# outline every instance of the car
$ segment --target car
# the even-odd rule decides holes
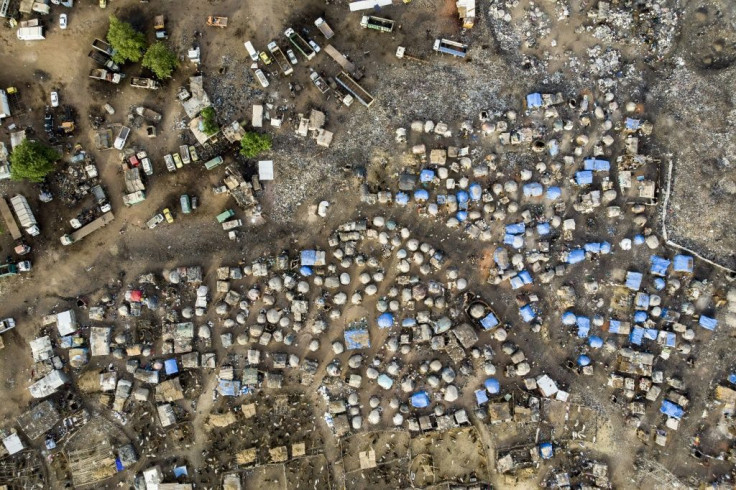
[[[15,246],[14,250],[16,254],[21,256],[27,254],[31,252],[31,247],[26,244],[22,242],[20,242]]]
[[[166,154],[164,157],[165,164],[168,171],[172,172],[176,171],[176,167],[173,158],[171,154]]]
[[[295,54],[292,49],[287,49],[287,55],[290,61],[293,65],[297,65],[298,64],[298,60]]]
[[[195,147],[194,145],[190,145],[189,148],[190,157],[193,162],[195,162],[199,161],[199,157]]]
[[[164,218],[163,214],[159,213],[157,214],[147,221],[147,225],[149,229],[153,229],[154,228],[159,224],[163,222],[165,218]]]
[[[46,113],[44,120],[44,130],[48,133],[52,133],[53,131],[53,115],[49,113]]]
[[[313,40],[309,40],[308,42],[315,52],[315,53],[319,53],[321,50],[320,46],[314,41]]]
[[[272,60],[271,59],[265,51],[261,51],[259,54],[260,59],[264,62],[265,65],[267,65],[271,64]]]
[[[60,29],[67,29],[67,14],[63,13],[59,15],[59,23]]]
[[[57,92],[53,90],[50,94],[51,106],[55,108],[59,106],[59,97]]]
[[[31,271],[32,266],[30,261],[26,260],[17,263],[17,267],[19,271],[23,272],[27,272]]]
[[[176,152],[172,154],[173,158],[176,168],[181,168],[183,167],[183,163],[181,157],[178,152]]]
[[[174,219],[170,210],[168,209],[170,208],[165,208],[162,213],[168,223],[173,223],[174,221]]]

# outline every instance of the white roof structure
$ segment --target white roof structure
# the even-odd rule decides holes
[[[259,161],[259,180],[264,181],[269,181],[274,180],[274,172],[273,161]]]
[[[143,475],[146,487],[146,490],[159,490],[159,485],[163,479],[163,475],[161,470],[158,465],[147,469],[143,471]]]
[[[107,327],[92,327],[90,333],[90,351],[91,356],[105,356],[110,354],[110,333],[111,329]]]
[[[63,336],[71,335],[73,333],[77,330],[77,325],[76,318],[75,314],[73,310],[68,310],[57,314],[57,329],[62,337]]]
[[[540,376],[536,379],[538,388],[543,396],[550,397],[556,394],[558,390],[558,388],[556,384],[547,374]]]
[[[50,336],[45,336],[34,339],[30,343],[30,345],[34,362],[39,362],[47,360],[53,358],[53,351]]]
[[[11,112],[7,94],[5,90],[0,89],[0,119],[2,119],[10,116]]]
[[[3,439],[3,444],[6,450],[12,455],[21,451],[25,448],[24,447],[17,433],[14,433],[9,436]]]
[[[171,405],[167,403],[168,404],[158,405],[157,410],[162,427],[166,428],[176,423],[176,418]]]
[[[63,386],[68,380],[68,379],[62,371],[54,370],[36,382],[29,386],[29,391],[34,398],[43,398],[48,396],[57,391],[59,387]]]
[[[263,105],[255,104],[253,107],[253,111],[251,125],[256,128],[261,128],[263,124]]]

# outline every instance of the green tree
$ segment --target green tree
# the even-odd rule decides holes
[[[179,61],[177,55],[162,42],[156,42],[148,48],[143,58],[142,65],[150,70],[160,79],[171,78],[173,72],[179,65]]]
[[[246,132],[241,140],[241,147],[240,154],[247,158],[253,158],[264,152],[269,151],[272,147],[272,139],[270,135],[266,134],[261,134],[254,132]]]
[[[55,162],[59,160],[60,156],[55,150],[39,142],[26,139],[19,145],[15,148],[10,156],[11,170],[11,176],[13,180],[27,180],[33,182],[41,182],[47,175],[53,171]]]
[[[109,18],[110,25],[107,35],[107,40],[115,51],[112,59],[117,63],[123,63],[127,61],[139,62],[143,56],[146,45],[145,35],[135,30],[131,24],[120,20],[112,14]]]
[[[201,128],[203,132],[209,136],[213,135],[219,131],[219,127],[216,120],[216,115],[214,110],[211,106],[207,107],[201,111]]]

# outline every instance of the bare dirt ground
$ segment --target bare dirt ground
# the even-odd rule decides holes
[[[601,41],[587,32],[576,32],[584,2],[573,2],[570,30],[553,25],[557,47],[544,49],[534,44],[517,50],[525,25],[513,33],[495,29],[484,7],[475,30],[461,33],[452,2],[421,0],[384,9],[380,14],[398,20],[394,34],[382,34],[358,28],[358,14],[347,14],[347,2],[238,2],[234,0],[178,5],[112,0],[105,12],[91,2],[79,2],[69,13],[69,30],[61,31],[55,24],[59,6],[49,18],[46,42],[21,43],[10,28],[0,31],[0,87],[17,86],[23,110],[16,122],[43,139],[43,110],[51,90],[59,90],[62,103],[76,108],[78,132],[62,144],[80,143],[94,156],[117,216],[114,222],[78,244],[61,248],[57,238],[69,230],[68,220],[78,212],[58,202],[39,204],[35,185],[0,182],[0,194],[27,194],[40,220],[42,235],[32,241],[34,272],[0,282],[0,317],[14,316],[20,327],[4,336],[5,350],[0,359],[4,403],[0,405],[0,417],[14,419],[31,402],[27,388],[31,363],[28,342],[40,332],[39,316],[99,292],[106,284],[129,283],[142,272],[198,263],[210,274],[220,264],[235,264],[303,244],[324,243],[332,225],[377,210],[357,204],[358,169],[367,168],[368,183],[379,188],[394,178],[401,166],[394,158],[393,130],[415,118],[451,121],[476,118],[480,109],[501,110],[539,86],[573,92],[591,81],[583,67],[569,74],[569,58],[587,58],[586,49]],[[646,48],[614,40],[641,77],[620,89],[645,98],[656,110],[655,129],[662,158],[672,153],[676,165],[669,225],[674,237],[732,265],[736,245],[730,213],[733,188],[733,57],[728,28],[733,22],[733,7],[714,0],[686,6],[675,53],[656,53],[663,74],[647,67]],[[165,12],[171,43],[182,56],[194,40],[202,46],[202,72],[221,123],[249,119],[253,103],[270,103],[287,117],[282,129],[267,128],[273,135],[277,177],[261,196],[267,225],[248,229],[238,242],[229,241],[213,216],[233,203],[209,191],[222,177],[223,168],[208,173],[195,164],[169,175],[161,158],[192,137],[176,129],[185,116],[174,95],[196,69],[185,60],[173,79],[156,92],[131,88],[126,81],[142,72],[137,64],[125,67],[127,78],[117,87],[87,78],[93,62],[85,56],[94,37],[104,38],[110,12],[132,22],[152,39],[152,16]],[[533,362],[582,395],[574,401],[594,407],[598,416],[597,441],[584,443],[609,458],[615,486],[648,488],[647,480],[629,478],[636,457],[659,462],[682,478],[711,474],[682,452],[675,454],[650,446],[635,452],[640,445],[605,388],[605,374],[580,378],[564,368],[567,334],[552,331],[552,346],[527,332],[519,332],[516,342],[535,355]],[[330,42],[367,73],[361,82],[378,100],[370,112],[355,103],[350,109],[317,94],[301,59],[290,82],[279,78],[274,64],[265,69],[273,84],[264,91],[253,78],[242,42],[249,39],[262,49],[273,38],[285,45],[282,32],[289,25],[309,27],[313,38],[325,45],[311,22],[323,14],[338,35]],[[321,419],[323,401],[314,393],[306,394],[313,411],[298,432],[272,428],[267,435],[258,435],[259,425],[240,422],[236,450],[259,443],[259,462],[266,463],[265,449],[298,435],[314,442],[308,446],[324,452],[331,476],[325,478],[320,459],[259,467],[244,472],[245,488],[294,488],[294,481],[312,481],[310,474],[320,474],[317,489],[348,482],[350,488],[375,488],[386,480],[408,486],[410,477],[401,455],[388,455],[381,472],[357,472],[353,452],[341,464],[339,446]],[[147,181],[147,201],[130,209],[122,206],[123,182],[118,151],[95,152],[87,114],[100,111],[106,101],[118,111],[106,122],[125,125],[130,106],[141,104],[165,114],[156,139],[148,140],[140,128],[131,136],[130,145],[147,149],[154,163],[155,175]],[[482,272],[470,257],[487,257],[493,252],[481,243],[459,242],[451,233],[398,208],[384,214],[410,226],[413,232],[451,249],[457,264],[480,284]],[[188,411],[195,442],[171,449],[171,454],[202,467],[209,444],[204,426],[211,410],[230,408],[210,398],[215,375],[208,372],[196,410]],[[327,114],[327,128],[336,134],[329,151],[293,135],[297,114],[317,107]],[[513,430],[476,424],[483,447],[463,461],[485,476],[495,448],[515,442]],[[176,223],[148,230],[145,221],[166,206],[176,209],[179,195],[185,192],[200,196],[201,207],[189,216],[176,216]],[[439,58],[430,49],[436,36],[466,40],[472,45],[470,61]],[[704,355],[683,375],[693,388],[694,414],[704,409],[709,390],[696,380],[714,366]],[[698,347],[718,354],[718,369],[725,371],[733,354],[727,352],[728,334],[720,333]],[[494,306],[501,316],[516,310],[512,294],[485,286],[481,291],[496,299]],[[307,208],[325,197],[332,201],[330,222],[310,222]],[[427,448],[428,458],[440,463],[453,448],[449,436],[434,448]],[[328,76],[337,74],[337,66],[322,54],[309,65]],[[204,27],[204,19],[211,14],[230,16],[229,28],[223,30]],[[398,44],[427,62],[397,60],[393,54]],[[9,255],[12,243],[7,233],[0,236],[0,250]],[[248,173],[254,172],[254,162],[243,162],[232,152],[225,159],[242,163]],[[528,60],[550,54],[549,67],[541,68]],[[215,486],[219,480],[212,468],[200,480]],[[448,477],[472,468],[437,467]],[[371,355],[379,351],[387,334],[378,332]],[[641,251],[631,259],[646,267],[649,255]],[[512,11],[523,17],[530,2],[521,1]],[[501,487],[505,481],[491,469],[487,478]],[[472,404],[473,390],[465,390],[460,401]],[[340,332],[324,339],[323,355]],[[601,259],[600,270],[613,270],[616,264]],[[288,82],[303,86],[299,95],[290,92]],[[581,299],[582,310],[599,298]],[[0,139],[9,142],[7,128],[1,128]],[[229,443],[228,428],[216,433]],[[115,486],[119,480],[112,478],[99,488]],[[685,448],[688,442],[682,435],[675,444]],[[415,362],[427,354],[417,353],[409,358]],[[562,423],[557,436],[571,430]],[[683,434],[697,424],[689,420]],[[231,465],[232,453],[222,463]],[[425,445],[419,438],[410,444]]]

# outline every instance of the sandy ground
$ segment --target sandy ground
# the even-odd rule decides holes
[[[357,181],[346,167],[369,167],[369,182],[376,185],[386,182],[399,165],[380,166],[394,155],[393,128],[417,117],[449,121],[475,118],[479,110],[501,108],[543,82],[519,69],[518,54],[505,52],[487,25],[481,23],[472,33],[460,33],[451,2],[416,0],[408,7],[394,6],[380,13],[397,20],[397,30],[389,35],[358,29],[358,14],[346,15],[345,1],[333,6],[310,0],[296,7],[287,2],[240,2],[225,0],[212,5],[195,3],[184,8],[112,0],[106,12],[89,2],[79,2],[69,13],[69,29],[63,32],[55,26],[60,7],[49,17],[46,42],[20,43],[8,28],[0,36],[0,87],[17,86],[26,111],[18,116],[18,125],[33,127],[41,139],[43,111],[50,90],[59,90],[62,102],[76,108],[79,130],[67,143],[79,142],[94,156],[117,217],[112,224],[72,247],[60,247],[58,237],[69,230],[68,221],[83,205],[71,210],[58,201],[41,205],[33,185],[0,182],[0,193],[26,193],[41,222],[42,236],[32,240],[34,271],[0,282],[0,316],[14,316],[20,327],[3,337],[6,348],[0,362],[5,400],[0,409],[3,418],[14,418],[29,404],[30,352],[27,342],[40,332],[39,316],[66,306],[120,278],[126,284],[142,272],[198,263],[210,274],[219,264],[231,265],[302,244],[324,243],[332,225],[373,210],[360,208],[346,190],[357,192]],[[213,217],[224,208],[235,206],[226,198],[209,192],[222,176],[223,168],[209,174],[195,164],[169,175],[161,158],[192,137],[175,129],[184,116],[174,94],[196,70],[186,61],[160,92],[133,89],[124,81],[119,87],[88,79],[92,63],[86,56],[91,40],[106,33],[106,16],[111,13],[130,20],[152,39],[152,16],[166,12],[170,42],[182,55],[194,39],[201,45],[206,86],[223,124],[235,118],[249,120],[251,105],[265,102],[284,109],[288,123],[279,130],[268,128],[275,138],[272,156],[277,163],[277,178],[261,196],[268,225],[251,229],[237,242],[229,241]],[[378,100],[370,112],[356,104],[348,109],[317,94],[301,61],[290,81],[279,79],[274,65],[265,68],[273,84],[265,91],[254,81],[242,42],[249,39],[262,49],[274,37],[285,48],[282,33],[287,25],[311,26],[318,15],[324,15],[337,34],[332,43],[365,71],[364,85]],[[609,401],[602,370],[593,378],[577,377],[563,367],[566,354],[563,334],[552,334],[560,348],[551,348],[537,336],[520,334],[517,342],[555,377],[587,395],[579,402],[597,406],[601,420],[597,443],[589,446],[610,459],[616,485],[633,489],[637,484],[628,478],[638,444],[631,429],[625,430],[619,407]],[[148,200],[128,210],[122,206],[123,185],[118,153],[93,151],[87,114],[98,111],[108,101],[118,110],[106,122],[125,125],[128,108],[141,103],[164,114],[156,140],[149,140],[137,129],[128,145],[147,149],[153,160],[156,174],[147,181]],[[467,257],[489,255],[483,244],[466,244],[459,250],[451,233],[397,210],[395,218],[411,225],[413,232],[450,248],[468,275],[477,267]],[[327,128],[335,132],[334,147],[327,151],[292,135],[297,113],[317,107],[328,114]],[[209,375],[191,422],[197,443],[174,453],[196,465],[203,462],[201,450],[207,446],[204,422],[213,404],[209,390],[215,377]],[[178,195],[185,192],[200,196],[201,207],[189,216],[177,216],[176,223],[148,231],[145,221],[166,206],[177,208]],[[431,52],[431,40],[439,36],[472,40],[472,63],[434,57]],[[649,446],[644,456],[662,462],[682,477],[704,471],[684,454],[673,455]],[[716,86],[714,99],[728,105],[729,67],[684,86],[700,93],[709,82]],[[512,434],[492,434],[484,424],[477,424],[488,468],[494,468],[493,450],[511,442]],[[595,39],[561,30],[556,56],[570,50],[581,55]],[[680,115],[664,135],[697,142],[701,127],[724,133],[724,125],[683,127]],[[323,198],[334,200],[329,224],[307,219],[308,206]],[[341,450],[321,419],[316,424],[328,462],[337,461]],[[709,214],[715,234],[723,237],[715,251],[733,250],[728,222]],[[699,200],[685,195],[692,188],[686,179],[676,181],[675,206],[691,206]],[[229,15],[231,25],[224,31],[203,26],[209,14]],[[328,77],[337,73],[337,66],[322,54],[310,65]],[[393,55],[396,45],[406,45],[409,52],[431,62],[398,61]],[[507,290],[494,305],[501,316],[517,308]],[[693,214],[702,214],[702,206],[680,213],[673,219],[691,223]],[[341,464],[332,464],[332,483],[346,481]],[[730,198],[712,193],[714,201],[705,208],[730,209],[719,204]],[[1,251],[10,253],[11,239],[6,233],[0,236]],[[370,355],[377,353],[387,334],[378,332]],[[682,149],[678,161],[689,161],[696,149]],[[128,78],[141,73],[139,65],[124,68]],[[288,82],[303,86],[297,97],[289,91]],[[252,482],[272,478],[264,473],[250,476]],[[313,39],[325,44],[316,29],[310,26]],[[697,229],[681,232],[697,241]],[[322,403],[314,393],[307,394],[311,404]],[[719,345],[716,336],[701,348]],[[491,473],[491,480],[502,486],[504,480]],[[7,129],[2,127],[0,138],[8,143]],[[472,399],[472,390],[465,390],[463,401]],[[698,378],[697,369],[687,375],[691,381]],[[713,110],[697,116],[705,122]],[[706,386],[695,388],[706,399]],[[245,162],[246,171],[253,172],[253,162]],[[407,361],[416,362],[425,354],[419,353]],[[695,366],[705,371],[707,358]],[[697,414],[704,401],[689,410]],[[708,178],[713,172],[703,171],[699,178]],[[613,265],[602,261],[602,271]],[[529,2],[520,2],[518,14]],[[635,259],[645,264],[647,255]]]

